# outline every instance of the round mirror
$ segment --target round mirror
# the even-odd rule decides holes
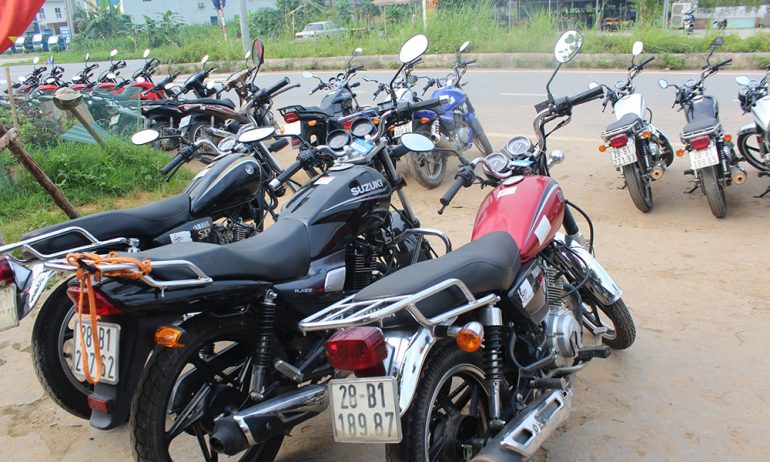
[[[72,77],[72,81],[75,82],[77,82],[81,80],[81,79],[80,75],[75,75]]]
[[[363,53],[363,52],[362,48],[359,47],[355,49],[354,50],[352,53],[352,56],[355,57],[361,56]]]
[[[565,158],[565,154],[562,150],[554,149],[550,154],[550,159],[553,165],[554,164],[562,163]]]
[[[597,82],[593,81],[589,83],[588,88],[590,89],[594,89],[599,87],[599,84]]]
[[[142,145],[154,142],[160,137],[160,133],[158,131],[151,129],[147,129],[138,132],[134,134],[131,138],[132,143],[136,145]]]
[[[428,50],[428,40],[426,36],[422,34],[418,34],[407,40],[402,46],[399,55],[399,59],[401,63],[407,63],[413,61],[418,58]]]
[[[145,78],[140,76],[141,77],[137,77],[135,81],[138,83],[143,83],[147,80]]]
[[[150,49],[145,49],[143,53],[143,58],[145,58],[145,59],[149,56],[150,52]]]
[[[406,133],[400,136],[401,143],[408,149],[413,152],[429,152],[433,150],[435,146],[432,141],[428,138],[422,135],[415,133]]]
[[[643,51],[643,42],[639,41],[635,41],[633,45],[632,50],[632,56],[636,56],[640,55]]]
[[[751,82],[751,80],[746,76],[738,76],[740,77],[736,77],[736,81],[739,85],[744,86],[749,86]]]
[[[263,42],[259,39],[255,39],[252,44],[251,57],[256,66],[261,66],[264,62],[264,46]]]
[[[663,79],[659,79],[658,82],[660,88],[665,89],[669,86],[668,82],[667,81]]]
[[[86,63],[90,60],[90,53],[88,53],[85,55],[85,59]]]
[[[306,79],[312,79],[314,76],[312,72],[308,71],[304,71],[302,74],[302,76]]]
[[[109,79],[115,79],[116,77],[117,76],[113,73],[108,73],[106,77]]]
[[[117,55],[118,54],[118,50],[116,49],[112,49],[110,53],[110,57],[113,57]]]
[[[724,41],[723,37],[719,36],[718,36],[711,42],[710,47],[710,48],[715,49],[720,47],[723,45]]]
[[[465,41],[460,47],[459,49],[459,53],[462,53],[466,51],[470,44],[470,42],[469,41]]]
[[[245,131],[238,136],[238,141],[242,143],[251,143],[261,141],[272,136],[275,130],[273,127],[261,127]]]
[[[33,64],[38,64],[40,60],[38,56],[35,56],[33,59]]]
[[[557,61],[563,64],[569,62],[575,57],[582,47],[583,41],[583,37],[581,33],[575,30],[569,30],[564,32],[557,42],[554,51],[554,55]]]
[[[202,58],[201,63],[202,65],[206,63],[209,59],[209,57],[210,56],[206,55]]]

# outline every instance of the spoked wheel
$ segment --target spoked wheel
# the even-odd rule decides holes
[[[723,184],[719,181],[718,174],[718,165],[707,167],[698,171],[701,187],[706,196],[713,215],[718,218],[722,218],[726,215],[727,207]]]
[[[159,132],[160,136],[164,137],[177,134],[176,130],[171,128],[170,122],[166,120],[158,120],[152,121],[148,120],[146,124],[146,128],[151,128]],[[171,138],[167,139],[162,139],[157,141],[152,145],[164,151],[171,151],[179,147],[179,143],[178,138]]]
[[[622,298],[610,305],[603,305],[593,301],[589,301],[584,298],[583,303],[582,317],[584,322],[591,328],[598,328],[603,327],[607,328],[607,332],[603,334],[603,343],[614,349],[625,349],[630,347],[634,343],[636,335],[635,325],[632,317]]]
[[[198,121],[191,124],[188,132],[190,142],[196,142],[202,140],[208,140],[215,144],[219,141],[209,133],[209,129],[213,127],[208,122],[204,121]],[[195,152],[200,155],[199,159],[205,164],[210,164],[217,155],[215,151],[210,147],[205,145],[198,148]]]
[[[158,348],[147,363],[132,404],[130,424],[132,441],[136,459],[140,461],[202,460],[209,462],[224,460],[267,462],[273,461],[283,441],[283,435],[277,436],[260,445],[254,446],[235,456],[229,457],[213,452],[208,437],[212,432],[215,418],[255,403],[249,398],[252,356],[256,348],[258,326],[253,320],[236,316],[214,320],[200,315],[184,324],[187,335],[186,347],[181,349]]]
[[[386,453],[390,461],[400,460],[413,462],[434,461],[460,462],[468,461],[480,450],[484,440],[489,436],[488,402],[480,353],[466,353],[452,343],[437,350],[430,357],[409,410],[402,420],[403,440],[398,450],[390,447]]]
[[[429,189],[439,187],[443,181],[446,172],[447,162],[446,155],[437,151],[429,152],[412,152],[407,155],[407,162],[413,175],[419,184]]]
[[[653,202],[651,185],[649,180],[646,181],[641,177],[638,165],[635,163],[623,166],[623,174],[626,181],[627,187],[634,204],[639,210],[645,213],[649,212],[653,206]]]
[[[751,165],[755,168],[761,171],[770,171],[770,167],[764,163],[763,155],[765,152],[764,148],[763,133],[755,126],[753,129],[738,136],[737,145],[739,151],[742,157]]]

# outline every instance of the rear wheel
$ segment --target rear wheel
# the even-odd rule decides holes
[[[737,143],[738,150],[742,157],[753,167],[761,171],[770,171],[770,165],[766,165],[763,158],[763,154],[765,153],[763,137],[764,135],[755,125],[752,129],[738,136]]]
[[[632,201],[639,210],[645,213],[649,212],[653,206],[653,202],[651,185],[649,181],[644,181],[641,177],[637,163],[633,163],[628,165],[623,166],[623,173]]]
[[[717,171],[718,167],[715,165],[699,170],[699,174],[702,188],[706,196],[713,215],[719,219],[725,217],[727,209],[726,200],[724,192],[724,187],[719,180]]]
[[[208,140],[216,144],[218,140],[210,134],[209,130],[213,126],[207,121],[200,120],[192,122],[187,131],[188,140],[192,143],[202,140]],[[199,160],[205,164],[211,163],[216,156],[216,152],[208,146],[201,146],[195,152],[200,155]]]
[[[433,189],[441,185],[444,179],[446,173],[447,163],[447,158],[445,153],[438,151],[432,151],[430,152],[411,152],[406,157],[409,168],[416,181],[423,186],[429,189]],[[429,137],[429,129],[422,128],[415,131]]]

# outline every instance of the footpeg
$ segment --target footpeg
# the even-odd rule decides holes
[[[609,357],[611,353],[610,348],[606,345],[601,345],[593,347],[588,347],[580,349],[578,353],[578,361],[585,362],[595,358],[605,359]]]
[[[276,359],[273,364],[275,369],[280,373],[291,380],[298,383],[302,383],[304,378],[304,374],[298,369],[292,365],[280,359]]]
[[[566,391],[568,386],[567,381],[563,378],[533,378],[529,383],[529,388],[536,389],[542,389],[559,390]]]

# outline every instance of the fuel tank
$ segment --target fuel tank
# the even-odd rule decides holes
[[[290,218],[304,222],[307,226],[310,234],[311,252],[311,259],[322,257],[343,249],[352,238],[382,225],[388,218],[392,190],[389,182],[376,170],[370,167],[342,164],[331,168],[304,185],[284,206],[281,213],[281,218]]]
[[[331,108],[334,114],[343,115],[347,115],[352,112],[353,102],[353,96],[351,92],[344,88],[340,88],[327,94],[322,100],[320,106],[322,108]]]
[[[472,240],[492,232],[501,231],[509,232],[519,247],[522,261],[526,262],[537,256],[551,241],[562,224],[565,206],[563,193],[559,185],[553,178],[545,176],[510,177],[509,179],[489,193],[480,206],[473,229]]]
[[[752,113],[754,117],[756,122],[763,130],[767,130],[768,126],[770,126],[770,96],[765,96],[757,101],[752,109]]]
[[[646,106],[644,97],[640,94],[631,94],[623,97],[614,104],[614,111],[616,120],[619,120],[628,113],[637,115],[639,118],[644,119]]]
[[[209,166],[196,175],[185,191],[190,198],[192,215],[197,216],[211,216],[224,209],[248,202],[254,199],[259,190],[263,175],[262,168],[252,156],[243,154],[239,155],[228,155]]]

